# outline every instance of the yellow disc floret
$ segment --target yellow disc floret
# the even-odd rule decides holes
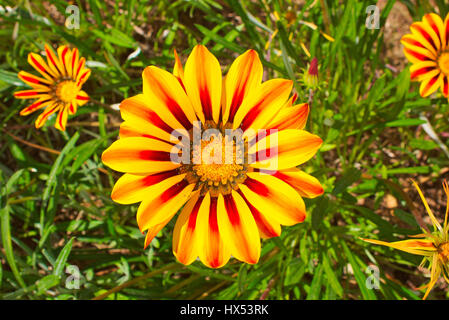
[[[70,80],[66,80],[59,82],[56,86],[55,92],[56,98],[65,103],[69,103],[73,101],[77,96],[79,92],[79,88],[74,81]]]

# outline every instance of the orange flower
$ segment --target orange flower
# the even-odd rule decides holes
[[[28,62],[43,76],[40,77],[24,71],[19,72],[18,77],[34,89],[15,92],[14,96],[19,99],[38,99],[29,106],[20,111],[20,115],[24,116],[41,109],[45,108],[35,122],[36,129],[42,127],[51,114],[58,112],[55,127],[60,130],[65,131],[68,114],[72,115],[76,113],[78,107],[84,105],[89,99],[87,94],[81,90],[82,86],[89,77],[91,72],[90,69],[85,68],[85,58],[80,58],[76,48],[70,49],[66,46],[60,46],[57,50],[57,56],[54,52],[48,45],[44,45],[47,58],[47,62],[40,56],[34,53],[29,53],[28,58]]]
[[[382,241],[370,239],[362,239],[365,241],[390,247],[404,251],[413,254],[425,256],[421,264],[422,266],[428,261],[431,277],[429,284],[426,285],[427,289],[423,299],[426,299],[431,290],[442,273],[445,280],[449,283],[449,237],[448,233],[449,229],[448,221],[449,203],[449,187],[446,181],[443,182],[443,187],[447,197],[447,205],[443,227],[438,221],[430,209],[419,187],[414,180],[412,181],[418,192],[423,202],[434,228],[434,232],[430,233],[423,229],[424,233],[413,236],[414,239],[403,240],[390,243]]]
[[[410,27],[412,33],[403,36],[401,42],[404,46],[404,52],[406,57],[413,64],[410,68],[411,78],[413,80],[421,82],[420,89],[420,95],[425,98],[440,88],[445,98],[449,96],[449,84],[448,80],[449,72],[449,15],[447,15],[444,21],[435,13],[425,14],[421,22],[414,22]]]
[[[123,121],[120,130],[120,139],[112,144],[102,155],[102,161],[113,169],[125,173],[114,186],[111,197],[116,202],[126,204],[141,202],[137,212],[137,223],[142,232],[146,231],[145,248],[181,208],[174,230],[173,253],[182,264],[190,264],[198,257],[207,266],[217,268],[226,264],[231,255],[239,260],[253,264],[258,262],[261,248],[260,237],[267,238],[281,235],[281,225],[293,225],[306,219],[306,209],[302,197],[312,198],[322,194],[323,189],[317,179],[296,168],[314,155],[322,143],[320,138],[303,130],[308,114],[308,104],[293,105],[295,95],[289,99],[293,81],[281,79],[274,79],[262,83],[263,68],[256,52],[251,49],[235,59],[224,79],[218,60],[201,44],[193,49],[183,69],[177,54],[173,74],[151,65],[143,71],[143,94],[126,99],[119,105]],[[254,135],[257,129],[271,129],[265,137]],[[257,151],[271,151],[262,158]],[[178,156],[182,156],[183,161],[172,161]],[[240,145],[239,133],[245,143]],[[229,134],[236,134],[235,140]]]

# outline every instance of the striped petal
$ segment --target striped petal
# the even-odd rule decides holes
[[[132,128],[143,134],[145,132],[151,136],[154,136],[160,139],[168,142],[177,140],[172,135],[172,133],[175,129],[168,124],[161,118],[160,113],[162,116],[166,114],[160,112],[162,109],[155,108],[151,108],[147,97],[142,94],[140,94],[124,100],[120,105],[121,116],[129,126],[129,128]],[[172,125],[177,126],[170,120],[167,122],[172,122]]]
[[[411,80],[422,81],[427,79],[432,78],[439,74],[441,72],[438,67],[436,62],[434,61],[427,60],[425,61],[421,61],[412,65],[410,69]]]
[[[170,219],[167,219],[161,223],[151,227],[147,229],[147,232],[145,238],[144,245],[144,249],[146,249],[152,241],[163,228],[170,222],[172,217],[168,218]]]
[[[434,13],[429,13],[425,15],[424,14],[423,21],[427,28],[428,32],[431,36],[432,40],[437,46],[438,50],[443,50],[445,47],[445,35],[444,24],[440,16]]]
[[[90,99],[88,95],[85,91],[81,90],[82,91],[79,91],[76,97],[76,103],[78,107],[85,105]]]
[[[59,60],[61,63],[63,71],[66,76],[71,77],[71,74],[69,74],[70,64],[69,65],[70,55],[70,50],[67,46],[63,45],[63,46],[58,47],[57,51]]]
[[[306,124],[309,112],[309,105],[306,103],[302,104],[296,105],[295,106],[287,107],[282,108],[275,118],[269,123],[266,129],[268,130],[271,129],[283,130],[286,129],[304,129]]]
[[[46,44],[44,45],[47,58],[47,64],[57,78],[60,78],[66,76],[65,69],[62,63],[59,59],[54,52],[52,48],[51,48]]]
[[[29,106],[21,110],[20,113],[21,116],[25,116],[30,114],[45,107],[52,102],[50,95],[45,97],[41,98]]]
[[[55,128],[62,131],[65,131],[67,121],[69,110],[68,111],[69,107],[67,106],[61,106],[55,123]]]
[[[143,75],[143,91],[147,104],[171,127],[175,129],[190,129],[193,123],[196,119],[195,113],[191,103],[180,83],[174,75],[166,71],[153,66],[145,68]]]
[[[177,168],[181,165],[171,161],[171,157],[170,152],[173,146],[165,142],[153,139],[141,137],[131,137],[117,140],[107,149],[102,153],[102,162],[114,170],[121,172],[134,173],[155,173],[163,171],[172,170]]]
[[[173,252],[179,262],[189,266],[198,256],[198,249],[200,248],[198,244],[198,239],[201,235],[197,227],[199,219],[198,219],[200,208],[202,205],[204,197],[199,197],[199,192],[196,192],[194,196],[191,197],[182,210],[176,222],[173,234]]]
[[[408,34],[401,37],[401,42],[404,46],[404,53],[409,61],[413,63],[429,60],[435,61],[437,57],[435,53],[429,50],[412,34]]]
[[[33,88],[38,89],[46,89],[51,83],[53,83],[48,80],[34,75],[30,73],[24,71],[20,71],[18,74],[19,79],[20,79],[27,84]]]
[[[35,122],[35,127],[38,129],[42,127],[51,115],[59,110],[60,106],[58,103],[53,102],[52,104],[48,105],[45,109],[38,117]]]
[[[111,194],[111,198],[116,202],[122,204],[130,204],[139,202],[145,199],[146,194],[148,193],[149,188],[158,184],[165,180],[174,176],[178,175],[177,170],[171,170],[149,175],[136,175],[127,173],[120,177],[115,184]],[[182,175],[183,177],[186,175]]]
[[[370,243],[391,247],[406,252],[413,254],[427,256],[432,256],[435,251],[437,250],[432,240],[426,239],[412,239],[393,242],[390,243],[383,241],[371,239],[361,239]]]
[[[185,89],[184,86],[184,72],[181,61],[176,51],[174,49],[175,63],[173,70],[173,74],[178,80],[183,88]]]
[[[299,169],[295,168],[290,169],[276,172],[272,175],[291,185],[302,197],[310,198],[314,198],[323,194],[324,190],[319,181],[314,177],[306,173]]]
[[[432,94],[433,93],[439,88],[444,86],[444,82],[443,80],[444,76],[441,72],[439,74],[431,78],[426,79],[421,82],[420,89],[420,94],[422,97],[426,97]]]
[[[140,205],[137,212],[137,222],[140,230],[144,231],[149,228],[159,224],[174,216],[178,211],[189,199],[195,185],[196,184],[188,184],[183,175],[178,175],[166,179],[159,184],[149,187],[145,198]]]
[[[254,264],[258,262],[260,255],[260,240],[257,225],[250,210],[246,204],[244,199],[235,191],[233,189],[232,193],[224,196],[220,194],[218,198],[217,207],[217,217],[219,229],[223,237],[224,243],[229,246],[230,249],[233,256],[239,260],[250,264]]]
[[[266,220],[274,221],[282,225],[290,226],[304,221],[306,214],[304,201],[295,189],[287,183],[274,176],[257,172],[248,173],[248,177],[243,184],[239,185],[240,190],[248,201],[262,214]]]
[[[233,129],[241,127],[244,132],[249,128],[254,130],[265,129],[267,124],[274,118],[285,104],[292,89],[293,83],[291,80],[279,79],[273,79],[265,82],[260,86],[259,90],[256,91],[247,98],[237,111],[233,125]]]
[[[200,260],[207,266],[213,268],[219,268],[225,265],[229,261],[231,253],[228,244],[224,242],[223,235],[218,222],[218,208],[217,210],[218,201],[218,197],[210,197],[209,191],[205,196],[199,209],[197,222],[198,246],[198,252]]]
[[[277,171],[295,167],[309,160],[315,154],[322,144],[322,139],[315,135],[308,133],[307,131],[294,129],[288,129],[279,131],[272,132],[267,136],[261,139],[249,148],[250,166],[254,168]]]
[[[58,78],[58,75],[51,69],[40,55],[33,53],[29,53],[28,56],[28,63],[34,67],[44,78],[48,80],[52,83],[54,82],[54,79]]]
[[[441,45],[440,41],[438,37],[432,29],[426,24],[422,22],[415,22],[409,27],[416,40],[418,41],[427,49],[434,55],[436,56],[439,50]]]
[[[251,204],[251,202],[247,200],[240,188],[237,192],[242,196],[249,208],[257,225],[261,238],[270,238],[280,236],[281,232],[281,228],[280,223],[273,219],[269,219],[272,217],[265,212],[259,210]]]
[[[243,101],[248,95],[259,87],[262,81],[263,72],[263,68],[257,53],[255,50],[248,50],[243,54],[236,58],[229,69],[224,82],[224,86],[225,94],[222,95],[225,99],[225,103],[223,103],[224,109],[222,110],[223,114],[223,121],[224,125],[229,119],[232,123],[236,113]]]
[[[221,109],[222,81],[222,75],[220,65],[218,61],[215,57],[205,46],[199,45],[194,47],[186,62],[184,74],[185,80],[185,88],[188,95],[198,116],[203,123],[206,120],[213,120],[218,123]]]
[[[40,98],[44,98],[49,96],[48,93],[50,89],[48,88],[44,89],[34,89],[24,90],[16,92],[14,92],[14,97],[18,99],[29,99]]]

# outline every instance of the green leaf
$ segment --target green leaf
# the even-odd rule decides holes
[[[36,283],[37,287],[37,295],[41,295],[45,293],[46,291],[59,284],[60,282],[60,278],[57,276],[53,274],[45,276]]]
[[[53,274],[59,277],[61,277],[64,270],[64,268],[68,258],[71,251],[74,238],[71,238],[62,249],[57,258],[54,266],[54,270]]]

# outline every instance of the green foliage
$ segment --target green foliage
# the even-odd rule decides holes
[[[443,143],[448,145],[449,111],[447,100],[439,96],[424,99],[419,96],[417,84],[411,83],[408,68],[396,70],[389,67],[389,57],[385,55],[385,22],[396,1],[389,0],[381,11],[379,29],[370,30],[365,27],[366,9],[373,1],[321,1],[237,0],[117,1],[74,1],[80,9],[80,30],[64,28],[66,2],[6,1],[0,7],[0,190],[1,247],[0,252],[0,299],[90,299],[96,297],[111,299],[257,299],[262,296],[268,299],[419,299],[423,293],[410,288],[410,278],[417,287],[428,281],[418,270],[419,259],[411,255],[364,243],[359,236],[392,240],[419,233],[410,198],[417,199],[413,191],[402,191],[410,178],[426,177],[439,187],[449,162],[441,147],[419,128],[425,122],[420,116],[424,113]],[[101,154],[117,137],[121,119],[118,111],[110,106],[142,91],[141,74],[144,67],[154,65],[172,71],[175,48],[183,61],[196,43],[206,44],[226,69],[237,55],[251,48],[259,53],[267,78],[292,78],[299,102],[307,102],[311,97],[300,81],[311,59],[304,48],[319,61],[320,87],[313,94],[307,130],[322,137],[324,142],[320,152],[302,168],[318,178],[326,190],[324,196],[305,200],[309,215],[304,223],[283,228],[281,237],[263,240],[259,264],[245,265],[233,259],[223,269],[210,270],[198,262],[185,266],[176,262],[172,252],[171,238],[174,220],[166,226],[147,249],[143,249],[144,236],[140,233],[135,220],[137,205],[120,205],[111,201],[110,194],[118,175],[102,165]],[[67,131],[63,134],[53,128],[54,118],[39,131],[34,128],[35,114],[21,118],[18,113],[28,102],[13,98],[13,92],[26,88],[16,75],[20,70],[33,71],[27,63],[27,53],[41,51],[45,43],[75,45],[87,59],[92,75],[83,87],[92,100],[69,119]],[[423,1],[401,1],[415,21],[429,11],[447,12],[449,7],[439,0],[435,9]],[[378,265],[380,272],[380,290],[371,290],[366,287],[367,265]],[[67,288],[66,281],[72,275],[65,270],[71,264],[80,269],[80,289]],[[382,202],[388,194],[396,199],[397,207],[391,211]],[[447,294],[436,287],[430,297],[441,299]],[[334,41],[327,39],[322,33],[332,36]],[[303,22],[316,24],[315,28]]]

